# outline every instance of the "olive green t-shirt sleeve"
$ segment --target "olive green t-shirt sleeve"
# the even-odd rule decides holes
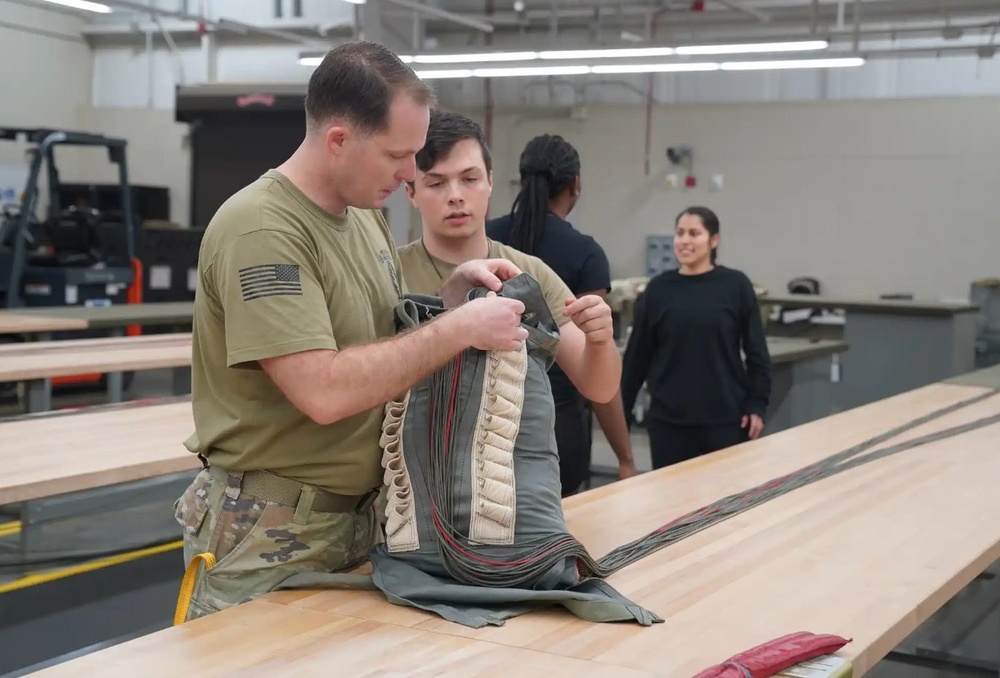
[[[535,258],[530,260],[531,265],[522,269],[537,280],[541,288],[554,320],[560,326],[571,320],[565,314],[566,300],[576,297],[562,279],[546,264],[539,259]]]
[[[227,354],[227,362],[230,367],[269,358],[315,349],[338,349],[331,325],[329,306],[321,282],[322,276],[316,255],[300,236],[278,229],[263,228],[240,235],[221,252],[213,267],[213,275],[224,316]]]

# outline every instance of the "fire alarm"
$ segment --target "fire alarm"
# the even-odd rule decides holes
[[[697,183],[696,177],[693,175],[687,175],[685,179],[685,186],[689,188],[694,188]]]
[[[705,4],[704,0],[694,0],[691,4],[690,11],[696,12],[700,12],[704,11]]]

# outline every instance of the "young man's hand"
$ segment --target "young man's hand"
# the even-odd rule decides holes
[[[613,324],[611,308],[604,299],[596,295],[585,295],[577,299],[567,299],[565,313],[584,334],[587,342],[591,344],[604,344],[613,341]]]

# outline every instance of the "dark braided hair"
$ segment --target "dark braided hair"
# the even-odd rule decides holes
[[[528,254],[533,254],[548,213],[549,202],[568,188],[580,172],[580,160],[576,149],[560,136],[547,134],[533,138],[525,147],[520,157],[519,167],[521,180],[521,188],[512,206],[512,225],[509,246]]]

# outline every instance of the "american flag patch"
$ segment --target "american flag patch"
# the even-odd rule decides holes
[[[299,266],[291,264],[266,264],[248,267],[239,270],[240,287],[244,301],[248,301],[271,296],[301,296],[302,290],[300,277]]]

